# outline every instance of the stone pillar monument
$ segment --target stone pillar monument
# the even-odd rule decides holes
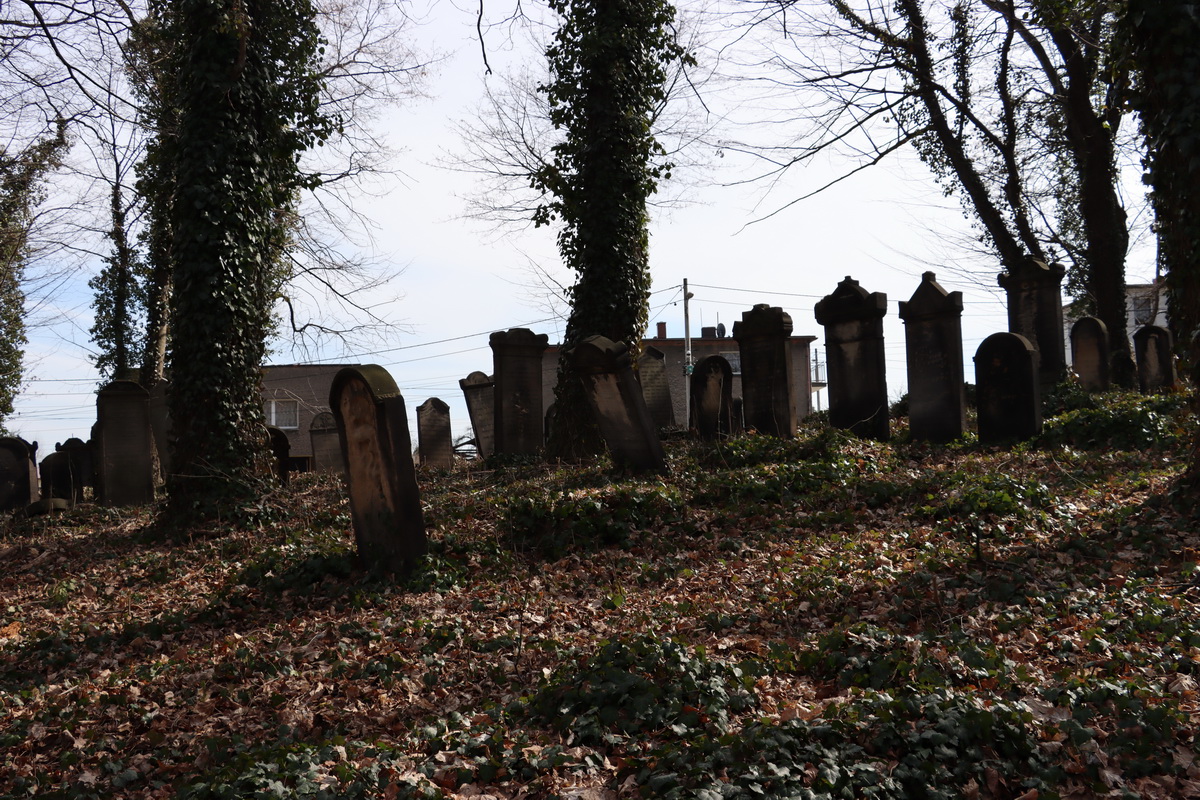
[[[1050,264],[1031,258],[1009,268],[998,276],[999,285],[1006,291],[1009,332],[1023,336],[1037,349],[1039,357],[1039,382],[1042,390],[1048,390],[1066,378],[1066,366],[1061,287],[1066,268],[1059,264]]]
[[[747,428],[754,428],[760,433],[785,438],[794,438],[797,426],[796,402],[793,393],[793,369],[789,341],[793,328],[791,317],[781,308],[758,303],[733,324],[733,337],[738,343],[740,353],[744,423]]]
[[[850,430],[860,437],[885,440],[890,436],[883,327],[887,306],[886,293],[869,293],[848,275],[832,292],[815,305],[815,320],[825,327],[830,421],[833,427]]]
[[[905,324],[909,396],[909,415],[911,436],[915,439],[939,442],[947,442],[961,437],[966,427],[966,413],[961,324],[963,305],[962,292],[949,293],[937,283],[933,272],[924,272],[921,283],[908,302],[899,302],[899,316]]]
[[[530,329],[516,328],[492,333],[489,342],[493,352],[494,368],[494,420],[495,452],[499,454],[536,454],[543,446],[543,432],[544,420],[542,374],[542,358],[549,341],[546,334],[534,334]]]

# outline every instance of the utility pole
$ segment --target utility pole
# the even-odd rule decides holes
[[[684,316],[684,356],[683,363],[684,385],[685,415],[684,428],[690,427],[690,379],[693,369],[690,330],[689,301],[694,295],[688,291],[688,281],[685,277],[683,282]]]

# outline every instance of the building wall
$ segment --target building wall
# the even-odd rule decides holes
[[[643,347],[654,347],[663,353],[676,424],[682,428],[686,425],[685,401],[687,382],[683,367],[685,343],[684,338],[661,338],[643,339]],[[793,362],[794,395],[798,419],[802,419],[812,411],[811,356],[811,343],[817,338],[812,336],[792,336],[789,340]],[[693,365],[711,355],[723,355],[734,368],[733,395],[736,399],[741,397],[740,355],[737,341],[730,337],[708,337],[691,339]],[[554,398],[560,346],[554,345],[546,349],[543,361],[543,407],[548,409]]]
[[[320,413],[330,411],[328,400],[333,377],[345,366],[359,366],[342,364],[334,365],[276,365],[263,367],[261,391],[265,407],[270,400],[294,401],[298,409],[296,428],[282,428],[287,433],[291,447],[290,455],[294,457],[310,457],[312,453],[309,431],[313,418]]]

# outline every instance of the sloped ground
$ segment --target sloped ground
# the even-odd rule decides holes
[[[1041,441],[1010,448],[866,443],[815,426],[790,443],[750,436],[717,446],[671,442],[671,476],[660,480],[622,478],[602,467],[553,469],[513,463],[421,478],[433,553],[402,586],[362,574],[353,563],[347,503],[338,481],[308,476],[246,514],[255,523],[162,536],[149,513],[89,509],[7,524],[0,544],[0,793],[5,797],[906,797],[1199,797],[1200,522],[1178,515],[1167,493],[1194,423],[1181,410],[1183,400],[1110,397],[1055,418]]]

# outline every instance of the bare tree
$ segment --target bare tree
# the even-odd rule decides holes
[[[1108,325],[1120,381],[1132,381],[1125,311],[1124,274],[1130,239],[1117,162],[1121,147],[1133,146],[1132,134],[1120,140],[1129,76],[1113,50],[1114,18],[1107,3],[1046,4],[1030,0],[960,0],[954,3],[921,0],[784,0],[757,5],[756,23],[765,52],[741,60],[749,91],[759,91],[757,111],[801,123],[801,134],[787,141],[746,139],[731,146],[767,157],[772,176],[827,155],[850,157],[852,166],[841,177],[868,167],[905,148],[914,148],[948,194],[956,194],[974,221],[980,238],[1006,267],[1029,257],[1045,260],[1067,259],[1075,294]]]

